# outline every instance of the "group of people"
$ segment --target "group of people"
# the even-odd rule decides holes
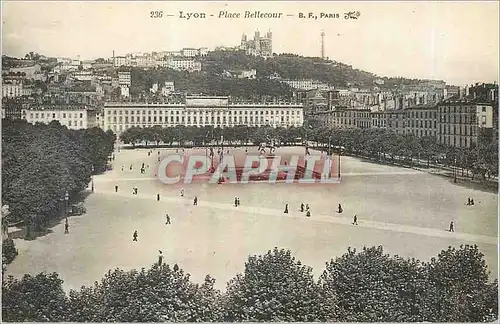
[[[469,206],[474,206],[474,199],[469,197],[468,196],[468,201],[466,205]]]
[[[240,201],[239,197],[235,197],[234,200],[234,206],[236,207],[240,206]]]
[[[306,217],[310,217],[311,215],[311,213],[310,208],[308,204],[304,205],[304,203],[301,203],[300,208],[300,212],[304,212],[305,210],[306,214]],[[288,213],[288,205],[287,203],[285,210],[286,213]]]

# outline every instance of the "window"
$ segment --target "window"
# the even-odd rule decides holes
[[[485,125],[486,123],[486,116],[482,116],[482,125]],[[484,106],[483,109],[485,109]]]
[[[52,118],[56,118],[56,114],[54,112],[52,115]]]
[[[80,120],[80,126],[83,126],[83,121]]]
[[[72,126],[72,122],[73,121],[69,120],[68,125],[71,126]]]
[[[482,112],[486,112],[486,107],[482,107]]]

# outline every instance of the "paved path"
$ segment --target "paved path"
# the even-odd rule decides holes
[[[420,174],[424,175],[425,173],[415,170],[410,171],[406,171],[386,172],[353,172],[345,173],[341,174],[341,179],[342,177],[361,176],[367,176],[390,175],[413,175]],[[156,177],[145,176],[138,178],[99,178],[98,182],[106,182],[127,181],[145,181],[158,180],[158,178]],[[280,181],[275,181],[278,182]]]
[[[357,227],[374,229],[404,233],[408,233],[431,237],[451,238],[462,241],[491,244],[493,245],[498,244],[498,237],[457,232],[449,232],[443,229],[430,228],[406,225],[364,220],[359,218]],[[291,209],[289,210],[289,214],[284,214],[282,209],[277,209],[249,206],[242,205],[235,207],[230,203],[221,203],[209,201],[198,200],[198,204],[197,208],[209,208],[234,211],[236,209],[242,212],[257,215],[262,215],[278,217],[305,218],[305,213]],[[112,191],[99,191],[99,193],[135,199],[144,199],[150,200],[154,203],[162,203],[166,202],[187,205],[193,205],[193,198],[189,197],[181,197],[161,196],[160,202],[156,201],[155,196],[142,194],[134,195],[121,192],[116,193]],[[352,224],[352,218],[343,216],[335,215],[316,214],[312,211],[311,221],[332,223],[349,226],[357,226]]]

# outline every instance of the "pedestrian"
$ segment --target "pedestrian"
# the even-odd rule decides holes
[[[133,234],[133,241],[139,241],[137,240],[138,234],[138,233],[136,229]]]
[[[158,266],[161,266],[163,262],[163,255],[161,250],[159,250],[158,261]]]
[[[306,211],[309,211],[310,208],[308,204],[306,204]]]
[[[309,209],[307,209],[306,216],[309,217],[311,216],[311,213]]]
[[[342,213],[343,211],[341,204],[338,204],[338,213]]]
[[[288,204],[286,204],[285,207],[284,213],[287,214],[288,214]]]
[[[121,169],[122,173],[124,170],[124,166],[122,166]]]
[[[181,198],[182,197],[184,197],[184,189],[183,187],[180,191]]]
[[[470,206],[471,204],[471,199],[469,196],[468,199],[467,206]]]
[[[449,227],[449,232],[454,232],[454,223],[455,222],[451,221]]]
[[[357,215],[354,215],[353,222],[352,224],[354,225],[358,225],[357,219]]]
[[[158,151],[158,155],[160,155],[160,151]]]
[[[234,199],[234,206],[237,207],[238,205],[238,199],[236,196]]]
[[[302,202],[300,206],[300,211],[303,212],[304,212],[304,205]]]
[[[171,223],[171,222],[169,214],[167,212],[166,217],[166,225],[172,224]]]
[[[160,196],[158,192],[157,197],[157,201],[160,201]]]
[[[118,185],[115,185],[115,192],[118,192]]]
[[[246,155],[248,153],[248,149],[246,147],[245,151]]]
[[[67,219],[66,218],[65,227],[65,234],[69,234],[69,224]]]
[[[133,168],[133,166],[131,164],[129,169],[132,170]]]
[[[198,200],[197,196],[196,195],[194,198],[193,205],[195,205],[196,207]]]
[[[474,206],[474,200],[475,199],[471,198],[471,205]]]
[[[240,200],[241,199],[237,198],[237,206],[240,206]]]
[[[149,150],[148,155],[149,157],[151,153],[151,152]]]

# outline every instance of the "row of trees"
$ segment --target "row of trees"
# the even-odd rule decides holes
[[[329,142],[332,152],[342,146],[343,154],[366,157],[387,163],[398,163],[412,167],[416,162],[427,161],[427,166],[437,161],[448,166],[455,166],[466,171],[465,175],[469,176],[469,169],[473,175],[480,175],[484,178],[498,175],[498,133],[494,131],[480,131],[477,145],[470,148],[453,148],[437,143],[434,137],[420,137],[397,134],[385,129],[331,129],[324,127],[306,127],[274,128],[266,126],[262,127],[237,126],[226,128],[215,128],[211,126],[200,127],[178,125],[180,126],[163,128],[159,126],[148,128],[133,127],[122,133],[120,137],[123,142],[134,145],[138,143],[175,144],[182,146],[187,144],[198,146],[213,144],[223,136],[226,143],[233,145],[269,143],[277,143],[277,145],[292,145],[307,139],[327,151]]]
[[[203,284],[191,283],[189,275],[177,266],[160,265],[156,264],[148,269],[125,271],[118,269],[108,272],[101,281],[92,286],[70,291],[68,295],[63,291],[61,279],[55,274],[25,275],[22,279],[8,278],[2,283],[2,313],[4,321],[128,322],[273,321],[347,321],[368,322],[379,321],[402,322],[489,322],[498,318],[498,283],[489,281],[487,268],[481,252],[474,246],[462,246],[458,249],[450,247],[428,262],[384,254],[381,246],[368,248],[358,253],[350,249],[342,256],[328,262],[318,281],[314,279],[311,268],[296,260],[289,251],[275,248],[264,255],[250,256],[245,265],[244,273],[239,274],[228,283],[225,293],[214,288],[214,279],[207,275]]]
[[[103,172],[106,168],[108,157],[112,151],[116,137],[111,131],[105,132],[97,128],[81,130],[70,130],[56,122],[52,122],[48,125],[40,124],[33,125],[23,121],[2,120],[2,204],[9,205],[9,214],[2,222],[15,223],[23,223],[28,226],[28,235],[33,224],[38,231],[52,218],[56,217],[64,204],[65,193],[68,192],[70,197],[86,188],[90,180],[92,172]]]

